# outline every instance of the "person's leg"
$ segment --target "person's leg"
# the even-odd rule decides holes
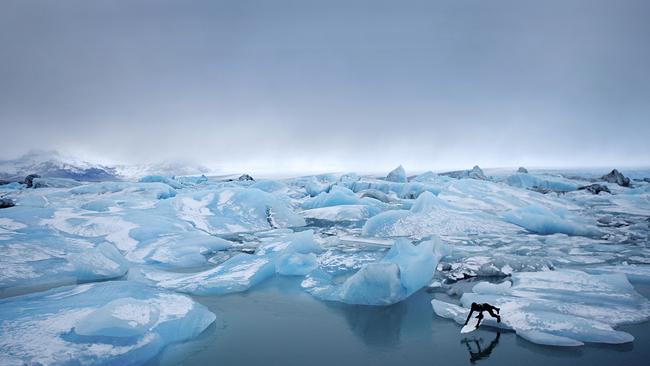
[[[488,307],[487,310],[490,315],[495,318],[496,318],[498,323],[502,322],[501,321],[501,319],[500,315],[495,314],[492,308]]]

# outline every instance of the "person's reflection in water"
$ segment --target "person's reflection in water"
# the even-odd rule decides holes
[[[489,357],[492,351],[498,343],[500,336],[500,332],[496,332],[496,336],[489,345],[485,349],[481,349],[481,344],[479,343],[483,340],[474,338],[470,340],[471,339],[465,338],[460,342],[463,343],[467,346],[468,351],[470,354],[470,362],[473,364],[480,360],[484,359]],[[475,353],[471,347],[472,343],[476,345],[477,350]]]

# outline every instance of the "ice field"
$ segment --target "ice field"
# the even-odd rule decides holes
[[[635,337],[622,328],[638,323],[648,333],[650,302],[638,289],[650,285],[650,171],[632,170],[607,176],[608,170],[542,171],[519,169],[482,172],[480,168],[442,174],[428,172],[409,176],[402,166],[385,175],[329,174],[274,180],[249,177],[164,176],[150,175],[136,179],[84,182],[64,177],[35,177],[29,187],[21,181],[0,185],[0,196],[14,205],[0,210],[0,365],[43,364],[137,364],[162,362],[162,353],[212,331],[217,338],[236,300],[246,309],[247,296],[264,298],[269,284],[280,281],[287,290],[273,297],[327,304],[326,309],[391,309],[417,303],[420,323],[436,324],[455,340],[472,302],[492,304],[501,307],[502,323],[487,316],[481,329],[501,329],[522,342],[554,347],[636,344]],[[236,331],[238,321],[226,322],[227,331]]]

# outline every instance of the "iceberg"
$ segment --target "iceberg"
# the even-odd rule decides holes
[[[488,180],[483,171],[477,164],[470,170],[466,170],[446,172],[441,174],[442,175],[457,179],[471,179],[484,180]]]
[[[379,261],[363,265],[360,270],[349,277],[341,284],[337,284],[333,281],[331,276],[319,269],[303,281],[302,286],[316,297],[330,301],[337,301],[351,304],[374,305],[390,305],[403,300],[418,290],[430,283],[434,275],[437,264],[442,255],[436,246],[436,242],[432,240],[415,245],[404,239],[398,239],[384,257]]]
[[[0,340],[0,364],[37,364],[60,365],[85,364],[109,364],[132,365],[142,364],[151,359],[169,344],[190,339],[198,335],[216,320],[216,315],[186,296],[168,292],[136,283],[124,281],[113,281],[58,288],[43,292],[0,300],[0,322],[2,326],[2,336]]]
[[[128,271],[129,265],[122,255],[112,244],[101,239],[94,242],[78,238],[70,238],[55,230],[39,225],[39,221],[52,215],[52,210],[22,206],[0,211],[0,297],[12,296],[18,294],[41,290],[56,286],[122,277]]]
[[[304,202],[301,206],[306,210],[301,213],[305,218],[329,221],[358,221],[367,219],[383,211],[385,204],[373,198],[368,197],[360,198],[351,190],[342,186],[335,185],[327,192],[320,193],[319,195]]]
[[[424,192],[430,192],[435,195],[439,194],[441,191],[440,185],[434,185],[426,183],[418,182],[403,183],[397,182],[392,182],[381,180],[364,179],[359,181],[345,182],[340,184],[344,186],[356,193],[365,193],[369,191],[377,191],[389,196],[389,198],[393,195],[403,199],[414,199]],[[370,197],[378,199],[378,198],[371,195]],[[393,201],[389,199],[385,202]]]
[[[389,173],[385,179],[387,181],[401,183],[406,183],[407,181],[406,173],[402,165],[399,165],[399,166],[390,172]]]
[[[287,253],[278,257],[276,264],[276,273],[283,275],[288,275],[303,276],[318,268],[318,257],[313,253],[308,253],[304,254],[300,253]]]
[[[308,200],[302,204],[302,209],[309,209],[320,208],[343,205],[357,205],[362,204],[362,200],[355,195],[354,192],[349,189],[342,186],[334,186],[327,192],[321,193],[315,197]]]

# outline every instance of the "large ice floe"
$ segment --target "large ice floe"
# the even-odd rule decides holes
[[[305,225],[304,219],[293,211],[286,202],[272,194],[255,188],[247,188],[233,187],[195,193],[190,197],[184,197],[178,202],[177,209],[181,218],[193,224],[196,228],[212,234],[225,234],[266,230],[274,228],[296,227]]]
[[[35,364],[56,365],[97,364],[132,365],[141,364],[152,358],[168,344],[189,339],[199,334],[215,321],[216,316],[203,306],[185,296],[126,281],[115,281],[64,287],[42,292],[0,300],[0,365]]]
[[[480,212],[473,212],[462,209],[437,197],[429,192],[422,192],[409,210],[393,210],[384,212],[368,220],[363,228],[363,234],[369,236],[396,237],[408,237],[420,239],[433,235],[453,236],[486,234],[495,233],[515,233],[519,228],[504,222],[497,217]]]
[[[632,341],[631,335],[615,329],[618,325],[648,320],[648,302],[631,286],[650,282],[650,186],[642,172],[631,175],[629,187],[601,179],[605,171],[579,177],[575,174],[537,171],[495,174],[478,168],[444,175],[428,172],[409,177],[401,167],[386,175],[327,174],[278,180],[226,177],[148,175],[132,181],[78,182],[65,177],[31,178],[31,187],[18,180],[0,186],[0,196],[16,204],[0,211],[0,364],[140,364],[156,356],[166,345],[196,336],[216,317],[189,297],[218,296],[234,292],[255,291],[255,286],[274,276],[293,276],[304,290],[320,300],[380,307],[397,303],[435,282],[438,290],[447,292],[449,302],[432,301],[437,315],[463,321],[471,301],[500,305],[504,321],[499,325],[487,317],[484,324],[511,329],[532,342],[553,345],[578,345],[586,342],[619,343]],[[610,191],[580,189],[588,184],[600,184]],[[469,278],[500,283],[481,282],[469,292]]]
[[[500,323],[488,316],[484,319],[484,324],[514,330],[520,337],[535,343],[559,346],[578,346],[586,342],[615,344],[630,342],[634,339],[631,335],[613,328],[618,325],[645,321],[650,318],[650,302],[635,291],[625,275],[619,274],[592,275],[576,270],[559,270],[539,272],[525,272],[513,274],[511,280],[498,284],[482,282],[474,286],[472,292],[464,293],[460,300],[461,306],[432,299],[433,310],[437,315],[455,320],[459,325],[464,323],[472,303],[488,303],[499,307],[502,319]]]

